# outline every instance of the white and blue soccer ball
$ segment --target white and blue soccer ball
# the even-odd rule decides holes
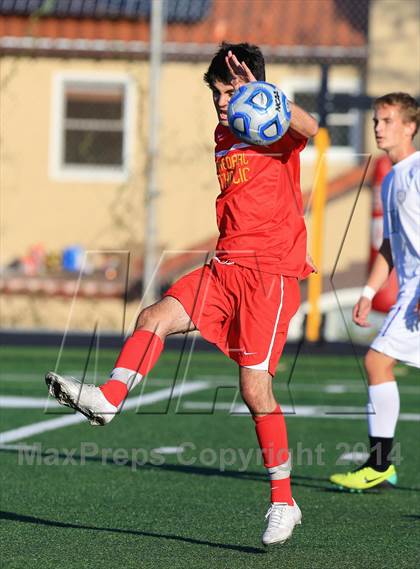
[[[247,83],[240,87],[230,99],[228,107],[228,121],[231,131],[240,139],[253,145],[269,145],[282,138],[290,125],[291,111],[285,94],[273,84],[261,81]]]

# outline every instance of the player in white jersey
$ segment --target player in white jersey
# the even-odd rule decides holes
[[[373,297],[386,281],[391,270],[395,266],[399,283],[399,292],[396,304],[391,309],[365,357],[365,367],[368,378],[368,427],[370,443],[370,455],[366,463],[353,472],[332,475],[330,480],[341,488],[353,491],[361,491],[380,486],[394,486],[397,481],[396,470],[390,459],[394,436],[399,414],[399,392],[393,371],[397,360],[420,368],[420,152],[416,151],[413,142],[420,120],[420,111],[416,100],[406,93],[392,93],[376,99],[374,107],[374,127],[377,146],[388,154],[394,166],[382,182],[382,197],[384,216],[384,227],[383,242],[360,298],[353,310],[353,322],[362,327],[369,326],[368,319]]]

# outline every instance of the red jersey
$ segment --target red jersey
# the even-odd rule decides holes
[[[277,142],[268,146],[256,146],[241,142],[228,128],[219,124],[215,131],[215,161],[221,191],[216,201],[217,222],[220,234],[217,246],[217,257],[221,260],[229,260],[243,266],[274,274],[304,278],[313,270],[306,262],[307,240],[300,183],[300,153],[306,145],[307,138],[294,139],[288,132]]]

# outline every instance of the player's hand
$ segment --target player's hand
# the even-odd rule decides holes
[[[370,327],[371,325],[367,319],[371,309],[372,301],[367,298],[362,296],[354,307],[352,317],[353,315],[353,322],[361,327]]]
[[[244,61],[240,62],[234,54],[229,50],[228,54],[225,59],[226,60],[226,64],[232,77],[231,85],[237,90],[241,86],[249,82],[257,81],[255,77]]]

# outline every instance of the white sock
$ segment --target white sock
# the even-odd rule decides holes
[[[143,377],[141,374],[135,372],[135,371],[124,368],[114,368],[110,376],[111,379],[119,381],[126,384],[128,391],[130,391],[140,383]]]
[[[369,401],[367,405],[368,419],[368,429],[369,435],[374,437],[393,438],[394,436],[399,414],[400,404],[398,386],[396,381],[388,381],[377,385],[369,386],[368,389]]]

